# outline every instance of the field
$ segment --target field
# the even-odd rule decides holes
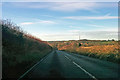
[[[8,78],[12,79],[12,78],[16,79],[20,77],[23,73],[36,63],[42,58],[50,52],[52,51],[52,47],[47,44],[47,42],[42,41],[39,39],[29,34],[25,33],[20,28],[20,27],[13,25],[13,23],[9,21],[5,20],[4,21],[3,20],[1,24],[0,22],[0,27],[2,27],[2,68],[3,66],[2,73],[2,78],[5,79],[10,79]]]
[[[83,55],[92,57],[100,59],[109,61],[117,63],[120,63],[120,58],[119,47],[119,43],[118,41],[110,40],[73,40],[69,41],[49,41],[49,44],[55,48],[59,50],[61,50],[74,53]]]

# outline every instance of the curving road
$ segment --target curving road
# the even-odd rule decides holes
[[[100,60],[84,56],[76,54],[71,53],[67,53],[63,51],[60,51],[56,50],[49,54],[45,57],[39,62],[35,65],[19,78],[19,80],[28,79],[32,79],[49,78],[55,78],[68,79],[72,79],[76,78],[81,79],[87,79],[96,80],[111,79],[116,80],[120,79],[120,78],[118,78],[119,71],[120,69],[118,69],[119,67],[119,65],[111,62],[105,61]]]

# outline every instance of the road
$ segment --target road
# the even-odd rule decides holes
[[[85,79],[97,80],[108,79],[118,80],[118,74],[120,69],[118,69],[119,67],[119,65],[111,62],[99,60],[100,59],[91,58],[89,57],[76,54],[64,52],[65,51],[61,51],[55,50],[57,51],[54,51],[49,54],[45,57],[32,68],[25,73],[25,74],[21,76],[19,80],[25,79],[28,78],[26,79],[31,79],[48,78],[55,78],[68,79],[72,78]]]

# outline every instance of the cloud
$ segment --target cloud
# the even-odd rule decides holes
[[[87,3],[83,2],[82,3],[74,2],[66,2],[68,3],[64,2],[55,2],[47,3],[49,2],[45,3],[44,2],[38,3],[33,3],[27,2],[29,3],[21,3],[23,4],[17,3],[12,3],[12,5],[13,5],[24,8],[33,8],[42,9],[46,9],[58,11],[71,11],[82,10],[86,10],[95,11],[93,9],[97,4],[96,3],[92,3],[91,1],[91,3]]]
[[[83,31],[79,30],[76,29],[63,32],[49,33],[42,33],[42,34],[38,32],[37,34],[36,32],[34,33],[33,34],[43,40],[48,41],[53,41],[68,40],[78,40],[79,38],[79,34],[80,36],[80,38],[83,39],[98,40],[104,40],[113,39],[118,40],[118,34],[117,29],[116,27],[113,31],[113,28],[111,28],[104,30],[105,29],[101,30],[103,29],[99,30],[90,30],[92,31],[88,30],[83,30],[85,31],[81,30]]]
[[[115,31],[93,31],[79,32],[79,30],[74,30],[72,31],[73,30],[70,31],[65,33],[61,33],[47,34],[35,34],[36,36],[43,40],[52,41],[67,40],[78,40],[79,38],[79,34],[80,36],[80,38],[83,39],[100,40],[104,40],[113,39],[118,40],[118,33]]]
[[[79,29],[73,29],[67,31],[73,33],[84,32],[102,32],[100,31],[107,32],[118,32],[118,27],[108,28],[110,27],[105,27],[100,29],[88,30],[89,29],[85,30],[81,29],[77,30]]]
[[[106,3],[102,3],[90,2],[37,2],[31,3],[33,2],[29,2],[25,3],[27,2],[17,3],[18,2],[14,3],[11,3],[11,5],[12,5],[23,8],[28,8],[41,9],[45,9],[57,11],[71,12],[72,11],[85,10],[93,12],[98,12],[94,9],[100,8],[103,7],[101,8],[106,7],[111,7],[118,6],[114,3],[110,4],[111,3],[104,4]]]
[[[51,10],[62,11],[73,11],[82,10],[86,10],[93,11],[93,9],[96,5],[96,3],[88,3],[88,4],[84,2],[83,4],[83,2],[81,3],[72,2],[66,3],[62,2],[64,3],[55,3],[54,6],[50,7]]]
[[[48,15],[40,15],[43,16],[48,17],[52,17],[54,16]]]
[[[71,36],[75,35],[71,33],[61,33],[57,34],[46,34],[42,36],[51,37],[62,37],[65,36],[63,37],[69,36],[73,35]]]
[[[75,33],[79,33],[81,31],[79,30],[68,30],[68,32]]]
[[[52,21],[39,21],[38,23],[50,24],[56,24],[56,22]]]
[[[63,17],[63,19],[67,19],[78,20],[86,20],[91,19],[96,20],[109,19],[118,19],[118,16],[70,16],[68,17]]]
[[[112,39],[118,39],[118,33],[113,31],[96,31],[92,32],[87,32],[83,34],[89,39],[94,39],[92,40],[96,39],[100,40],[99,39],[101,40],[102,39],[107,39],[105,40]],[[99,36],[98,37],[98,35],[99,35]]]
[[[3,0],[3,2],[119,2],[119,0]]]
[[[88,26],[100,28],[104,28],[105,26],[98,25],[94,24],[89,24]]]
[[[83,27],[79,26],[69,26],[69,28],[75,28],[79,29]]]
[[[25,22],[19,24],[21,25],[26,25],[39,24],[56,24],[56,22],[48,20],[40,20],[36,22]]]
[[[35,23],[32,22],[22,22],[24,23],[20,23],[20,25],[30,25]]]
[[[77,35],[72,33],[56,33],[52,34],[39,34],[36,36],[43,40],[51,41],[55,41],[68,40],[73,40],[77,39],[77,37],[76,39]],[[52,38],[51,39],[51,37],[52,37]]]
[[[112,26],[104,26],[100,24],[101,25],[97,24],[85,24],[85,26],[69,26],[69,28],[74,29],[76,29],[71,31],[74,32],[79,32],[77,31],[82,30],[88,27],[91,27],[93,29],[98,29],[96,28],[102,29],[100,28],[105,28],[114,27]],[[77,30],[78,29],[80,30]]]
[[[112,29],[112,28],[108,30],[98,30],[86,31],[72,30],[67,31],[74,34],[76,34],[76,36],[79,36],[80,33],[81,40],[82,39],[90,39],[95,40],[93,39],[98,40],[103,40],[114,39],[118,40],[118,33],[117,28],[113,30]],[[71,36],[72,36],[72,35],[71,34]],[[99,35],[99,36],[98,37],[98,35]],[[78,38],[79,37],[77,37],[77,38]]]

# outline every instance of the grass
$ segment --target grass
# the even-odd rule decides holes
[[[42,58],[52,51],[52,47],[48,45],[48,43],[39,39],[40,38],[37,38],[31,35],[26,33],[19,27],[15,25],[13,25],[13,23],[7,20],[5,20],[0,22],[0,27],[2,27],[2,68],[3,66],[2,71],[2,78],[5,79],[17,79],[26,71],[36,63]]]
[[[119,46],[120,48],[118,41],[107,41],[103,40],[105,41],[101,40],[89,40],[85,41],[81,40],[78,40],[74,41],[62,41],[48,42],[52,45],[51,46],[55,47],[59,50],[63,50],[65,51],[74,53],[83,55],[92,57],[97,58],[103,60],[112,61],[110,62],[120,63],[120,59]]]

